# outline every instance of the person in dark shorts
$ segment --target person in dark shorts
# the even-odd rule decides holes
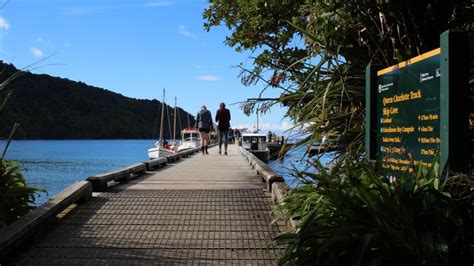
[[[208,152],[209,138],[209,133],[213,124],[212,123],[212,116],[209,110],[207,110],[206,106],[202,105],[200,110],[197,114],[196,119],[196,127],[199,131],[201,136],[201,148],[203,155],[205,154],[209,154]]]
[[[220,103],[220,107],[217,111],[216,114],[215,121],[218,122],[218,130],[219,150],[219,154],[221,154],[222,150],[222,145],[224,142],[225,155],[227,155],[228,139],[228,133],[230,126],[230,122],[231,118],[230,111],[226,108],[225,107],[225,103],[221,102],[223,103]]]

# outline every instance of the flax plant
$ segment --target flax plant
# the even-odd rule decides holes
[[[279,261],[281,265],[463,265],[472,265],[472,257],[468,252],[472,252],[474,215],[472,208],[472,196],[460,200],[452,196],[450,186],[455,183],[465,191],[470,191],[471,182],[459,182],[459,177],[452,177],[444,183],[438,174],[438,163],[429,169],[419,166],[414,174],[405,173],[393,183],[383,174],[377,173],[373,165],[346,159],[343,164],[337,165],[330,171],[317,161],[313,164],[317,172],[304,173],[306,177],[313,178],[314,182],[296,189],[287,196],[279,208],[279,214],[300,221],[295,229],[276,238],[276,244],[287,245],[286,251]]]
[[[472,32],[473,27],[474,7],[470,0],[427,0],[313,1],[210,0],[210,4],[204,12],[205,29],[223,25],[231,31],[224,42],[236,51],[252,51],[251,67],[241,64],[241,82],[247,86],[263,82],[266,89],[281,90],[281,97],[271,99],[259,97],[242,105],[244,113],[269,110],[271,105],[284,104],[288,109],[287,115],[304,138],[296,146],[320,144],[339,153],[330,170],[316,161],[312,171],[298,173],[306,183],[289,192],[280,208],[282,214],[300,221],[296,229],[277,238],[277,243],[288,246],[280,264],[296,265],[473,265],[468,250],[474,245],[472,232],[472,182],[457,182],[453,176],[447,182],[460,185],[462,194],[471,204],[457,202],[460,192],[447,193],[450,186],[441,181],[434,170],[419,168],[415,175],[408,174],[392,184],[383,173],[377,173],[373,167],[361,160],[364,156],[365,82],[365,69],[367,65],[389,66],[439,47],[439,35],[450,28]],[[471,90],[474,83],[473,66],[474,62],[472,54],[466,57],[471,63],[470,80]],[[469,46],[474,49],[474,37]]]

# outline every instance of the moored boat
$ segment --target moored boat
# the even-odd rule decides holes
[[[265,150],[267,147],[267,138],[265,134],[261,133],[250,133],[244,132],[246,133],[242,133],[241,138],[242,147],[250,151],[255,150]]]
[[[182,130],[181,135],[181,143],[177,149],[178,152],[196,148],[199,148],[201,145],[201,140],[199,132],[196,128],[186,128]]]
[[[173,140],[171,144],[170,144],[165,140],[163,138],[164,115],[165,109],[165,89],[163,89],[163,97],[161,113],[160,132],[159,141],[155,142],[155,147],[148,149],[148,157],[151,159],[155,159],[163,157],[177,153],[179,148],[175,137],[175,133],[173,133]],[[176,99],[175,97],[174,120],[174,132],[176,132]]]
[[[265,162],[268,162],[270,153],[269,149],[267,147],[267,138],[265,134],[259,133],[242,133],[241,138],[241,143],[242,147],[249,151],[259,158],[261,160]]]
[[[176,150],[173,146],[167,146],[167,144],[164,144],[162,147],[159,142],[159,141],[155,143],[155,147],[153,148],[148,149],[148,157],[151,159],[156,159],[162,157],[163,157],[174,154],[177,152],[177,148]]]

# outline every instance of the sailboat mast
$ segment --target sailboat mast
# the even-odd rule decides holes
[[[190,127],[190,125],[189,114],[186,112],[187,121],[188,127],[189,129]]]
[[[256,130],[257,132],[255,133],[259,133],[259,113],[257,109],[256,113],[257,117]]]
[[[164,120],[165,102],[165,89],[163,89],[163,93],[162,106],[161,114],[160,131],[160,135],[159,139],[160,143],[160,146],[163,147],[163,134]]]
[[[176,115],[177,111],[177,97],[175,97],[174,115],[174,119],[173,132],[173,144],[177,143],[176,142],[176,119],[177,113]]]

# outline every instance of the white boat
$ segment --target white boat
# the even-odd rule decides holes
[[[155,159],[169,155],[175,154],[176,152],[176,150],[172,147],[166,148],[166,146],[160,147],[160,145],[158,141],[156,144],[155,142],[155,148],[152,148],[148,149],[148,157],[151,159]]]
[[[171,144],[169,144],[165,141],[163,139],[164,114],[165,110],[165,89],[163,89],[163,97],[161,114],[160,133],[159,139],[152,148],[148,149],[148,157],[151,159],[155,159],[163,157],[177,153],[179,148],[175,137],[175,133],[173,133],[173,140]],[[174,132],[176,132],[176,99],[175,97],[174,120]]]
[[[257,109],[256,118],[257,118],[256,125],[256,129],[250,132],[249,131],[245,132],[246,130],[247,129],[243,129],[239,132],[245,131],[241,134],[241,139],[242,147],[250,151],[263,151],[267,150],[267,135],[262,133],[258,133],[260,132],[259,127],[259,114]]]
[[[185,128],[187,129],[183,129],[181,133],[182,141],[178,148],[177,149],[178,152],[192,149],[201,147],[201,140],[199,131],[195,128]]]
[[[267,138],[266,134],[260,133],[242,133],[241,137],[242,143],[242,147],[248,150],[257,151],[259,151],[266,150],[267,146]]]
[[[242,147],[249,151],[262,161],[266,163],[268,162],[270,154],[270,151],[267,146],[266,136],[265,134],[257,133],[243,133],[241,137],[241,139]]]

